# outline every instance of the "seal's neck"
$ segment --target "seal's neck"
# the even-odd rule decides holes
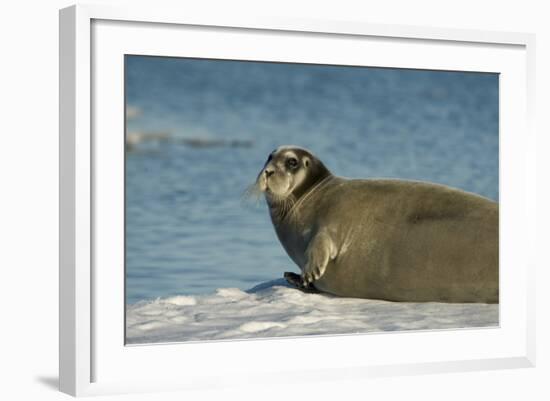
[[[277,226],[281,223],[286,220],[292,211],[296,202],[291,194],[291,196],[284,200],[279,202],[274,203],[268,201],[269,210],[271,219],[274,225]]]
[[[309,193],[316,187],[328,177],[332,175],[328,169],[320,162],[317,165],[313,166],[311,171],[309,171],[305,179],[298,187],[293,190],[292,194],[297,202]]]
[[[296,216],[297,211],[302,203],[333,177],[329,171],[325,169],[327,173],[316,177],[316,180],[309,180],[308,185],[302,185],[293,191],[293,193],[283,200],[276,202],[268,202],[272,222],[276,225],[285,221],[291,220],[292,216]]]

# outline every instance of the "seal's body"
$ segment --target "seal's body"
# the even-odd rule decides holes
[[[258,178],[258,185],[265,192],[272,220],[279,239],[290,257],[301,269],[301,276],[290,273],[284,274],[289,281],[304,289],[313,289],[339,296],[418,302],[426,301],[498,303],[498,204],[480,196],[440,185],[422,182],[399,180],[352,180],[333,176],[320,161],[307,150],[295,147],[282,147],[273,152]]]

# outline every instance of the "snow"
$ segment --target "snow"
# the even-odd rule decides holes
[[[135,344],[219,340],[292,336],[377,332],[405,330],[424,330],[497,326],[499,318],[499,304],[489,304],[409,303],[334,297],[329,295],[305,293],[290,287],[283,278],[261,284],[247,291],[234,288],[219,289],[212,295],[178,296],[150,301],[143,301],[127,306],[127,344]]]

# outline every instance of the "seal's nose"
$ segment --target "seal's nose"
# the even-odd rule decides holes
[[[266,178],[267,178],[274,174],[274,170],[273,170],[266,168],[264,171]]]

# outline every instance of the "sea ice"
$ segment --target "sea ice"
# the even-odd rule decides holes
[[[177,342],[205,340],[222,340],[233,339],[376,332],[406,330],[420,330],[498,326],[499,308],[498,304],[409,303],[334,297],[329,295],[305,293],[291,287],[281,279],[261,284],[247,291],[234,288],[224,288],[211,295],[181,296],[140,302],[127,306],[127,344],[135,344]]]

